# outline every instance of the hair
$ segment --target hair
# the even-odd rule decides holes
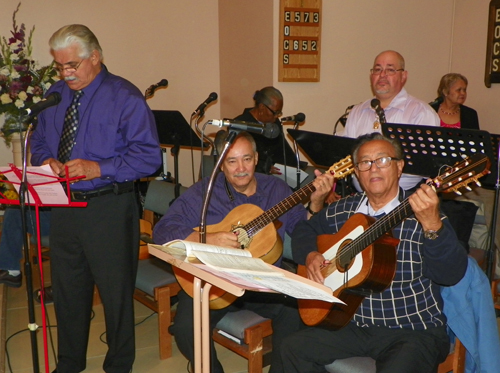
[[[73,24],[71,25],[64,26],[53,34],[49,41],[49,45],[51,50],[55,51],[67,48],[75,43],[79,45],[80,49],[79,58],[88,58],[94,50],[98,50],[101,62],[103,58],[103,52],[97,38],[91,30],[86,26],[78,24]]]
[[[229,136],[229,131],[221,130],[219,130],[216,135],[216,140],[215,142],[217,153],[220,157],[224,148],[225,142],[226,141],[228,136]],[[235,141],[240,138],[244,138],[251,143],[254,153],[257,153],[257,148],[256,143],[252,135],[249,133],[245,131],[240,131],[242,132],[239,132],[235,139],[233,143],[233,145]]]
[[[272,86],[268,86],[263,88],[262,89],[255,92],[253,98],[255,102],[255,107],[256,107],[261,103],[268,106],[272,105],[272,99],[274,99],[278,101],[283,101],[283,97],[280,91]]]
[[[443,100],[444,100],[445,94],[448,94],[451,87],[454,83],[460,80],[464,81],[467,87],[468,81],[466,77],[458,73],[448,73],[443,76],[440,81],[437,91],[437,95]]]
[[[353,147],[352,154],[353,162],[355,165],[358,161],[358,158],[357,158],[359,150],[361,146],[371,141],[380,140],[388,142],[393,148],[395,152],[395,157],[399,159],[403,159],[404,155],[400,142],[396,139],[389,138],[377,132],[372,133],[363,135],[358,137]]]
[[[405,70],[405,62],[404,58],[400,53],[393,50],[385,50],[377,55],[374,60],[374,64],[376,60],[380,55],[381,55],[388,52],[396,54],[401,69]]]

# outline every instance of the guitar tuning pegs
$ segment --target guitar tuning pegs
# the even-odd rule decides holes
[[[458,195],[460,196],[463,194],[459,191],[457,190],[453,191]]]
[[[465,186],[465,189],[468,191],[472,191],[472,188],[468,187],[470,186]]]
[[[478,187],[481,187],[482,185],[477,179],[475,182]]]

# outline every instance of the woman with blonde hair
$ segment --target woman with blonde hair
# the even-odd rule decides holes
[[[443,127],[473,129],[479,130],[479,124],[477,112],[473,109],[464,105],[467,97],[467,90],[468,82],[466,77],[457,73],[448,73],[442,77],[437,91],[438,97],[430,104],[438,114],[440,118],[440,125]]]

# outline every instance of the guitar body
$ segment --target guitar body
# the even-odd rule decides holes
[[[220,223],[208,226],[206,229],[207,233],[238,231],[240,243],[252,253],[252,257],[258,257],[270,264],[274,264],[282,255],[283,248],[281,239],[274,224],[269,224],[260,229],[255,236],[248,237],[248,234],[241,227],[250,221],[263,214],[263,210],[256,205],[248,204],[244,204],[234,208]],[[210,309],[220,309],[229,306],[237,297],[216,287],[212,287],[210,293],[209,299],[210,303]],[[193,298],[193,288],[194,276],[174,266],[173,270],[178,282],[184,291]]]
[[[372,244],[365,248],[352,259],[345,250],[346,245],[362,234],[376,219],[362,214],[355,214],[344,224],[336,235],[321,235],[317,237],[318,250],[324,257],[333,263],[327,267],[324,284],[332,289],[333,295],[347,304],[345,305],[314,300],[298,300],[300,316],[306,325],[315,326],[320,326],[335,330],[343,327],[349,322],[365,297],[375,292],[380,292],[389,286],[394,277],[397,259],[396,248],[399,240],[385,233]],[[307,271],[305,266],[299,265],[297,274],[307,278]]]

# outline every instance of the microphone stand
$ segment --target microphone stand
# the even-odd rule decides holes
[[[28,195],[27,168],[27,152],[29,135],[33,128],[32,122],[30,123],[27,129],[25,137],[21,142],[22,166],[22,177],[20,181],[19,194],[19,202],[21,215],[24,252],[24,269],[26,281],[26,288],[28,303],[28,311],[29,321],[28,328],[30,332],[31,344],[32,352],[33,370],[35,373],[39,373],[39,364],[37,338],[36,334],[38,327],[36,323],[34,308],[32,274],[32,269],[30,259],[28,235],[26,216],[26,195]],[[40,235],[38,207],[36,205],[36,217],[37,239],[40,240]],[[41,297],[42,308],[44,306],[43,297]],[[41,294],[43,295],[43,288],[41,288]],[[21,136],[21,128],[18,129]],[[41,265],[41,258],[39,258],[39,262]]]
[[[213,186],[220,166],[224,160],[230,147],[234,141],[238,133],[237,130],[230,129],[222,151],[219,157],[211,174],[203,201],[200,222],[200,227],[199,231],[200,243],[206,243],[206,218],[208,210],[208,206],[213,190]]]
[[[297,164],[296,173],[296,186],[295,191],[299,190],[300,188],[300,177],[301,173],[300,166],[300,157],[297,142],[296,144],[295,138],[293,142],[294,146],[294,150]],[[297,131],[300,122],[296,121],[295,120],[293,129]]]
[[[490,239],[490,245],[486,253],[486,265],[487,263],[486,273],[491,284],[494,278],[493,267],[495,249],[495,241],[497,218],[497,211],[499,202],[500,190],[500,142],[497,155],[497,177],[495,186],[494,199],[492,214],[491,226]]]
[[[191,121],[196,117],[198,118],[195,122],[195,127],[197,134],[200,136],[201,148],[200,175],[202,179],[205,176],[204,171],[204,164],[203,160],[204,154],[204,145],[205,145],[204,141],[206,141],[212,148],[210,156],[213,157],[213,162],[216,163],[217,152],[214,141],[204,134],[204,130],[200,130],[199,125],[200,120],[205,114],[204,108],[200,108],[202,109],[197,110],[193,113],[191,117]],[[193,176],[194,174],[194,165],[193,167]],[[190,122],[190,126],[192,126],[191,124]],[[193,160],[193,154],[192,157]],[[194,180],[194,175],[193,178]]]

